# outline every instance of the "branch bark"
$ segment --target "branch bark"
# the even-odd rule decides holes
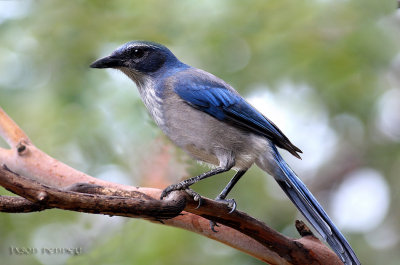
[[[0,134],[10,146],[10,149],[0,148],[0,164],[5,165],[0,168],[0,185],[21,197],[0,196],[0,211],[10,213],[40,211],[51,208],[56,208],[96,214],[116,215],[137,218],[141,218],[171,226],[178,227],[203,235],[233,247],[270,264],[342,264],[338,257],[327,247],[315,237],[303,223],[295,225],[302,237],[298,239],[289,238],[277,232],[262,222],[242,212],[237,210],[230,214],[226,205],[204,197],[201,207],[197,207],[198,203],[184,192],[173,192],[162,201],[158,199],[161,193],[159,189],[123,185],[100,180],[92,177],[74,169],[49,156],[33,145],[29,138],[5,112],[0,107]],[[221,224],[217,233],[210,231],[208,219]]]

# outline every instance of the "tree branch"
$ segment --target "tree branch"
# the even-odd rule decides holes
[[[0,212],[13,213],[25,213],[41,211],[49,208],[44,205],[39,204],[41,203],[35,203],[28,200],[24,198],[15,196],[6,196],[0,195]]]
[[[260,221],[242,212],[236,210],[232,214],[228,214],[229,210],[225,204],[204,198],[201,207],[197,208],[198,203],[184,192],[173,192],[162,201],[158,200],[161,190],[152,188],[134,187],[108,182],[94,178],[72,168],[49,156],[34,146],[26,135],[11,119],[0,107],[0,133],[12,149],[0,149],[0,164],[7,165],[0,168],[0,185],[23,198],[6,196],[0,196],[0,211],[7,212],[23,212],[38,211],[53,208],[98,214],[116,215],[137,218],[141,218],[153,221],[160,221],[164,224],[181,228],[198,233],[226,244],[271,264],[342,264],[339,259],[333,252],[310,233],[301,233],[308,230],[304,226],[298,224],[298,230],[303,237],[299,239],[289,238],[275,231]],[[208,219],[222,224],[217,233],[210,231]]]
[[[105,189],[99,186],[85,183],[78,185],[74,185],[63,190],[47,186],[36,181],[25,178],[11,171],[7,168],[3,166],[0,170],[0,185],[12,192],[40,205],[44,205],[48,208],[56,208],[96,214],[116,215],[157,220],[173,218],[181,213],[185,206],[185,197],[175,194],[168,200],[157,200],[143,193],[136,191],[115,192],[111,195],[100,194],[100,188]],[[92,189],[92,193],[88,193],[88,189]],[[78,192],[83,189],[86,193]]]

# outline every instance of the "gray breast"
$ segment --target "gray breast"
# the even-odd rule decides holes
[[[222,160],[232,156],[235,158],[235,168],[241,169],[245,169],[249,168],[260,154],[266,150],[267,146],[267,139],[257,135],[249,133],[216,119],[210,115],[196,109],[184,101],[172,90],[171,86],[166,86],[163,96],[163,105],[164,131],[172,141],[198,160],[215,165],[219,165]]]

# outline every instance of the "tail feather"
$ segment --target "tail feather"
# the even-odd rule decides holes
[[[298,209],[314,227],[346,265],[355,264],[360,265],[361,263],[346,239],[332,221],[322,207],[304,184],[296,175],[283,159],[274,145],[272,148],[275,163],[276,161],[275,169],[271,171],[271,165],[269,161],[269,168],[264,168],[266,163],[259,162],[256,164],[261,164],[260,167],[271,173],[280,186]]]

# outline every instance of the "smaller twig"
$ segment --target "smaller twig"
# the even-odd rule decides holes
[[[23,138],[26,142],[30,142],[30,141],[28,137],[19,127],[4,111],[0,106],[0,136],[2,136],[6,141],[9,145],[11,147],[15,147]]]
[[[303,237],[307,236],[311,236],[315,237],[315,236],[311,230],[304,222],[300,220],[296,220],[295,222],[295,226],[299,234]]]
[[[0,196],[0,212],[15,213],[27,213],[41,211],[49,208],[47,206],[32,202],[24,198],[17,196]]]

